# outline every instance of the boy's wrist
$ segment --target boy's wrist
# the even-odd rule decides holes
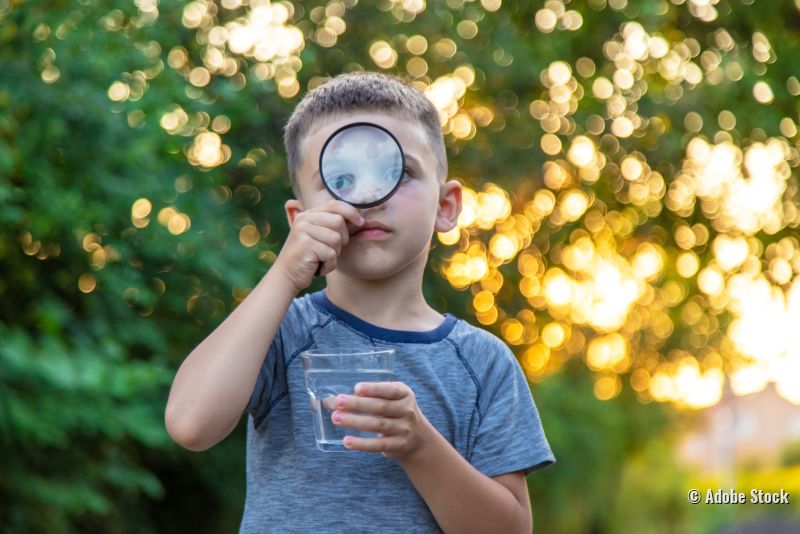
[[[286,288],[292,293],[292,297],[294,297],[307,287],[298,287],[298,283],[293,279],[292,275],[284,266],[282,262],[281,263],[279,257],[273,264],[272,266],[265,276],[265,278],[269,276],[274,278],[280,287]]]
[[[418,444],[412,450],[402,457],[398,458],[399,463],[405,470],[418,468],[425,462],[435,457],[435,451],[436,447],[441,445],[440,439],[444,439],[435,427],[425,416],[421,414],[421,423]]]
[[[287,307],[297,295],[299,293],[290,279],[287,278],[284,272],[274,265],[264,274],[251,293],[257,299],[269,297],[269,300],[277,305],[280,303],[285,303]]]

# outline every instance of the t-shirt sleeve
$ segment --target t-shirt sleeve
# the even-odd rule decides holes
[[[275,405],[279,401],[288,394],[288,387],[286,367],[287,358],[308,340],[309,324],[316,320],[309,294],[302,297],[294,298],[282,320],[262,362],[246,411],[253,419],[254,427],[259,427]]]
[[[494,335],[492,340],[485,354],[494,360],[483,379],[481,398],[479,402],[482,412],[470,460],[471,464],[482,473],[492,477],[521,470],[526,475],[556,462],[544,432],[543,426],[528,383],[516,358],[504,342]]]
[[[258,373],[257,379],[246,411],[254,418],[254,426],[259,426],[270,410],[279,394],[285,390],[285,371],[283,367],[283,331],[280,327],[269,347]]]

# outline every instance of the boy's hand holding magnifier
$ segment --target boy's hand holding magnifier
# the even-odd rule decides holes
[[[325,142],[320,155],[320,175],[324,184],[335,200],[297,215],[288,238],[281,255],[287,261],[288,271],[296,273],[298,291],[308,286],[314,276],[333,271],[342,249],[349,241],[348,220],[359,227],[364,221],[358,210],[385,203],[398,189],[405,173],[405,158],[401,145],[389,131],[375,123],[357,122],[340,127]],[[417,451],[434,428],[423,415],[410,388],[402,382],[366,382],[358,384],[354,395],[337,395],[334,406],[327,406],[336,425],[380,434],[377,438],[346,437],[343,445],[354,450],[382,452],[384,456],[402,459]]]

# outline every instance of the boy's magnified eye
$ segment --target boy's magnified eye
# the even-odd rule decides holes
[[[335,189],[340,190],[344,189],[352,185],[354,181],[353,175],[349,173],[337,174],[334,179],[332,184]]]

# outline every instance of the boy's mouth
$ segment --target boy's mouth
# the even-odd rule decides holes
[[[387,226],[375,221],[367,221],[361,226],[353,229],[351,236],[356,236],[361,239],[380,239],[389,235],[392,231]]]

